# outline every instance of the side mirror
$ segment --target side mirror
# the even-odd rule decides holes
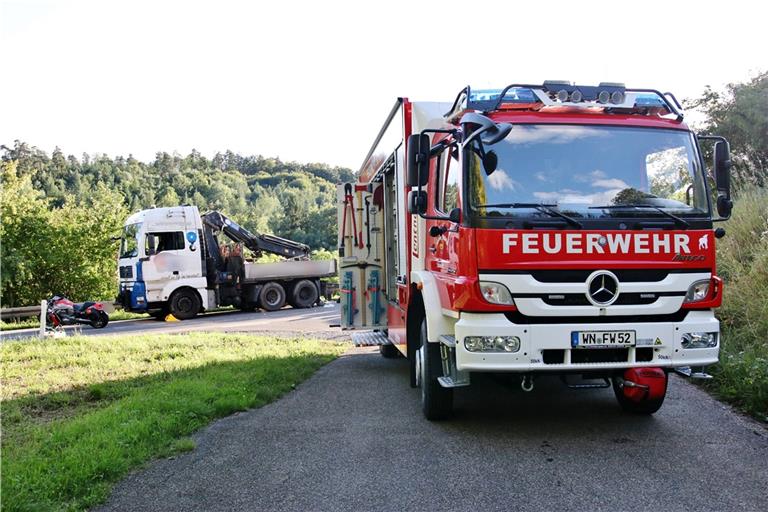
[[[490,176],[497,168],[498,164],[498,157],[494,150],[490,150],[483,156],[482,161],[483,165],[486,175]]]
[[[156,253],[155,236],[151,235],[145,235],[147,236],[148,246],[148,252],[147,256],[155,255]]]
[[[716,186],[718,193],[717,201],[716,205],[719,216],[723,218],[730,217],[733,205],[731,198],[730,175],[732,164],[730,157],[730,148],[726,140],[721,140],[716,143],[714,147],[713,168]]]
[[[407,184],[411,187],[420,187],[427,184],[428,178],[430,151],[430,139],[428,135],[424,134],[414,134],[408,137],[407,143],[408,147],[407,152]]]
[[[408,195],[408,210],[410,214],[421,215],[426,214],[427,208],[427,193],[422,190],[411,190]]]
[[[453,208],[449,213],[449,220],[454,223],[459,224],[461,221],[461,209],[459,208]]]

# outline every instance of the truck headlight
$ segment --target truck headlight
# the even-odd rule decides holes
[[[682,347],[686,349],[701,348],[713,348],[717,346],[717,342],[718,332],[692,332],[682,334]]]
[[[710,283],[711,280],[707,279],[694,282],[689,288],[686,294],[685,298],[684,303],[688,303],[697,302],[705,299],[709,295]]]
[[[464,346],[468,352],[518,352],[520,349],[520,338],[516,336],[468,336],[464,338]]]
[[[479,284],[483,298],[488,302],[493,304],[510,305],[514,305],[514,301],[507,287],[502,284],[494,282],[488,282],[480,281]]]

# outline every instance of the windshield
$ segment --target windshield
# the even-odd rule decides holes
[[[137,235],[141,227],[141,223],[134,224],[125,225],[122,237],[120,251],[120,258],[130,258],[138,256],[138,246]]]
[[[582,219],[629,216],[663,217],[669,214],[679,217],[708,216],[709,208],[703,176],[698,166],[691,135],[686,131],[637,128],[561,125],[515,125],[507,138],[493,145],[481,148],[476,144],[468,151],[469,189],[469,208],[474,215],[515,217],[550,216],[541,206]],[[498,162],[495,170],[483,167],[481,153],[496,152]]]

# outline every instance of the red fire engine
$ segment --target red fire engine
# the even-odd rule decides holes
[[[358,181],[339,187],[341,327],[362,331],[352,335],[357,345],[379,345],[383,356],[409,358],[411,386],[421,388],[423,411],[428,420],[446,418],[452,410],[454,388],[470,385],[472,372],[512,372],[520,375],[522,388],[530,392],[538,375],[561,375],[568,386],[612,386],[622,409],[643,414],[655,413],[663,403],[671,369],[690,376],[707,377],[700,368],[717,362],[721,340],[714,310],[722,301],[722,284],[715,269],[715,240],[725,233],[712,223],[727,218],[731,212],[729,146],[722,137],[697,136],[684,123],[681,107],[672,94],[608,83],[590,87],[549,80],[542,85],[512,84],[500,90],[463,89],[452,104],[397,100],[358,173]],[[700,141],[714,142],[711,175],[705,168]]]

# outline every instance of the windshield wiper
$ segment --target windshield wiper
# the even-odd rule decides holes
[[[583,228],[583,225],[575,219],[566,215],[559,211],[554,209],[552,209],[558,205],[554,204],[532,203],[496,203],[492,204],[483,204],[475,206],[475,208],[510,208],[514,209],[519,208],[533,208],[540,212],[556,217],[562,218],[572,225],[579,228]]]
[[[652,209],[674,220],[677,224],[686,228],[691,227],[689,223],[680,217],[679,217],[656,206],[644,204],[624,204],[620,205],[609,205],[588,207],[591,209],[605,209],[607,210],[629,208],[639,208]]]

